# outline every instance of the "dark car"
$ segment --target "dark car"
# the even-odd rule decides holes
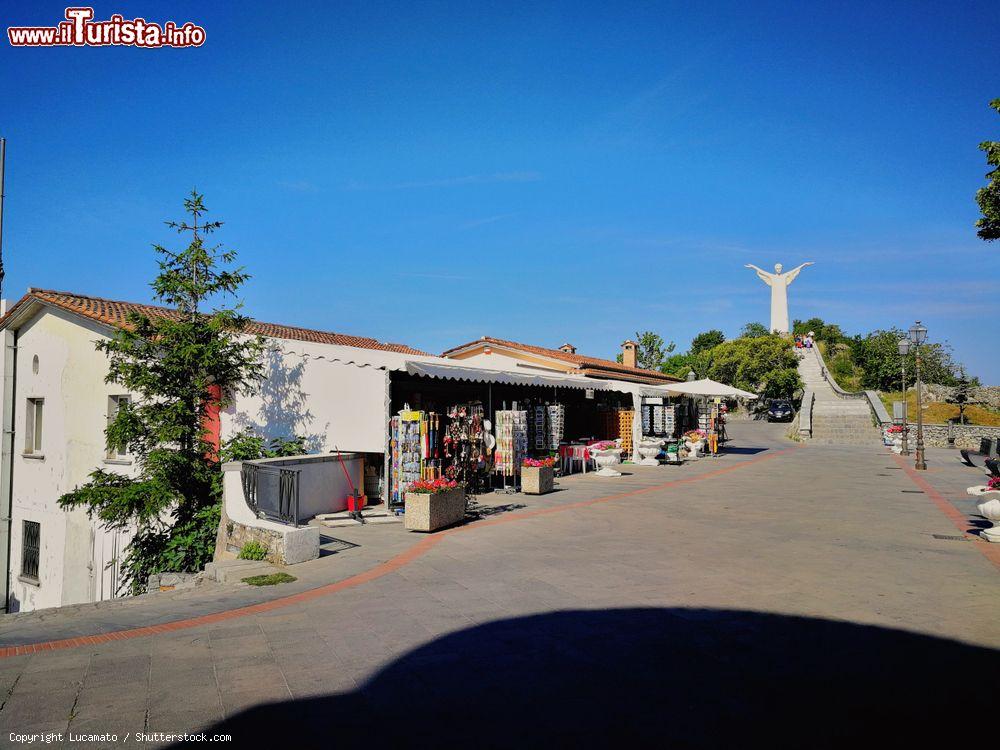
[[[790,401],[786,400],[772,400],[768,408],[767,417],[767,422],[776,422],[791,421],[794,416],[794,410]]]

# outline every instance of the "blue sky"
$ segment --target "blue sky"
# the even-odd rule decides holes
[[[200,49],[69,48],[15,49],[0,43],[0,132],[8,138],[5,295],[17,298],[30,285],[144,302],[155,266],[150,244],[180,241],[161,222],[179,216],[183,195],[195,186],[225,227],[219,236],[254,276],[243,294],[248,312],[261,319],[389,339],[435,352],[485,334],[555,347],[569,340],[583,353],[611,357],[634,331],[652,329],[685,348],[696,332],[717,326],[733,336],[745,321],[768,319],[768,290],[744,264],[793,266],[814,260],[790,289],[790,315],[831,319],[853,333],[921,320],[985,381],[1000,383],[1000,358],[989,321],[996,318],[999,249],[975,238],[975,193],[987,168],[977,143],[1000,136],[1000,120],[986,105],[999,94],[993,3],[404,3],[173,3],[120,1],[95,5],[98,20],[117,12],[154,21],[193,21],[205,27],[208,42]],[[2,25],[53,25],[62,18],[63,2],[4,3]]]

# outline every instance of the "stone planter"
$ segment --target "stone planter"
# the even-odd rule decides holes
[[[967,490],[968,494],[977,497],[976,503],[979,514],[992,524],[991,528],[983,529],[980,533],[981,537],[989,542],[1000,543],[1000,491],[992,491],[985,487],[972,487]]]
[[[554,486],[554,467],[538,467],[522,466],[521,471],[521,483],[523,494],[538,495],[545,494],[552,491]]]
[[[660,462],[656,459],[663,447],[664,441],[657,439],[644,438],[638,444],[637,449],[642,458],[639,465],[648,466],[658,466]]]
[[[599,469],[594,475],[604,477],[622,477],[621,473],[611,467],[621,464],[620,449],[616,448],[596,451],[592,448],[587,449]]]
[[[414,531],[431,532],[457,523],[465,519],[466,501],[464,488],[459,487],[446,491],[433,494],[425,493],[406,493],[405,500],[404,527],[408,530]]]
[[[704,449],[705,441],[700,439],[696,441],[685,440],[684,444],[688,452],[688,457],[694,459],[700,458],[700,451]]]

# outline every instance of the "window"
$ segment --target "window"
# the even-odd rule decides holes
[[[24,520],[22,524],[21,578],[37,583],[39,579],[40,541],[40,522]]]
[[[44,399],[38,398],[28,398],[27,402],[26,415],[26,437],[24,453],[28,455],[42,455],[43,413]]]
[[[108,397],[107,421],[109,428],[121,409],[131,403],[131,397],[127,395],[113,395]],[[108,446],[107,459],[112,460],[126,460],[128,457],[127,451],[121,446]]]

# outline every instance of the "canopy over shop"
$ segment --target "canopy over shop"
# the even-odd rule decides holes
[[[694,422],[694,404],[686,392],[693,383],[655,385],[557,373],[507,370],[457,364],[453,359],[285,340],[275,353],[270,380],[281,385],[241,404],[227,415],[235,426],[286,424],[285,432],[318,432],[308,441],[311,451],[342,450],[369,453],[371,473],[382,462],[383,498],[398,502],[411,481],[447,476],[469,484],[472,491],[517,484],[522,457],[554,454],[566,440],[619,439],[623,449],[634,456],[642,435],[677,433]],[[282,408],[291,412],[284,420],[280,414]],[[654,418],[654,410],[669,418]]]

